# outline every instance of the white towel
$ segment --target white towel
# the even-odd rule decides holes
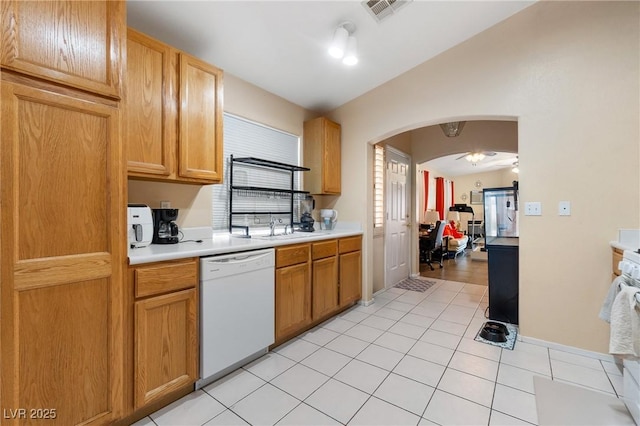
[[[636,299],[636,294],[640,294],[640,288],[631,286],[622,286],[611,307],[610,338],[609,352],[612,354],[640,356],[640,308]]]
[[[617,276],[612,283],[603,304],[599,314],[599,318],[609,323],[610,323],[611,312],[612,304],[620,289],[620,284],[626,284],[626,278],[623,276]]]

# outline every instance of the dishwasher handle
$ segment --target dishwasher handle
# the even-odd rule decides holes
[[[203,279],[207,279],[209,275],[218,275],[223,271],[229,271],[234,270],[238,272],[247,272],[253,270],[271,267],[275,266],[275,252],[273,249],[250,252],[236,253],[224,255],[201,258],[201,273]]]

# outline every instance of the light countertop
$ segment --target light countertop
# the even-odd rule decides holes
[[[202,243],[187,241],[176,244],[154,244],[141,248],[128,249],[129,265],[141,264],[193,257],[199,257],[252,250],[337,238],[362,235],[360,224],[341,223],[332,231],[320,230],[307,233],[299,232],[283,237],[278,237],[270,239],[263,237],[244,238],[232,236],[227,233],[212,233],[210,229],[202,228],[182,229],[185,236],[182,240],[202,240]]]

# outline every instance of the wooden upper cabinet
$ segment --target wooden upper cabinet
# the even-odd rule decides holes
[[[135,31],[129,28],[127,35],[127,55],[126,92],[124,102],[125,118],[124,133],[127,149],[127,164],[129,175],[170,177],[175,168],[176,112],[176,101],[174,97],[177,75],[171,64],[172,52],[169,46]]]
[[[222,180],[222,71],[192,56],[180,53],[180,82],[179,125],[180,133],[178,150],[179,158],[179,177],[207,180],[218,182]]]
[[[320,117],[304,123],[304,166],[312,169],[305,176],[304,183],[305,189],[313,194],[330,194],[337,195],[341,193],[341,126],[325,117]]]
[[[128,65],[125,93],[125,139],[127,146],[128,176],[135,178],[193,183],[218,183],[222,181],[222,111],[223,71],[194,57],[130,28],[127,33],[128,43],[127,51]]]
[[[2,67],[35,77],[109,97],[119,99],[121,95],[121,72],[125,25],[125,5],[123,1],[74,1],[33,1],[5,0],[1,2],[2,12],[2,41],[0,49]]]

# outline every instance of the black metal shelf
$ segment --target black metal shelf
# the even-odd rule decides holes
[[[289,224],[293,230],[294,220],[294,197],[297,195],[305,195],[310,193],[307,191],[294,190],[294,172],[305,171],[309,171],[309,168],[251,157],[236,158],[232,155],[230,156],[229,205],[229,232],[231,233],[234,228],[244,229],[247,235],[249,234],[249,226],[233,225],[233,217],[239,215],[289,215]],[[286,189],[241,185],[233,185],[233,167],[234,163],[239,163],[290,172],[290,188]],[[273,193],[282,194],[284,198],[289,198],[289,211],[233,211],[233,205],[234,191],[251,191],[259,193]]]
[[[230,215],[252,215],[256,216],[261,215],[286,215],[290,214],[290,211],[237,211],[235,212],[230,212]]]
[[[273,192],[289,194],[289,193],[298,194],[308,194],[311,192],[307,191],[296,190],[277,188],[264,187],[250,186],[241,186],[235,185],[230,189],[237,190],[251,191],[264,192]]]
[[[270,168],[275,169],[285,170],[293,172],[294,171],[309,171],[309,168],[277,162],[268,160],[261,159],[253,157],[244,157],[242,158],[232,158],[232,161],[248,164]]]

